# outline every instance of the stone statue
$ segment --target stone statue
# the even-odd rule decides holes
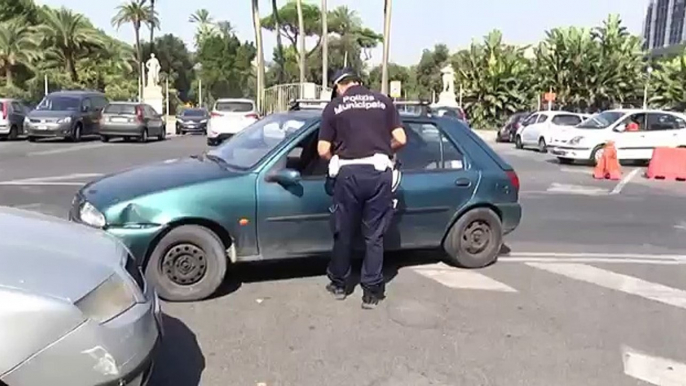
[[[155,54],[151,54],[150,59],[146,63],[146,67],[148,71],[147,76],[147,86],[150,87],[158,85],[159,82],[160,64],[158,60],[155,56]]]
[[[455,94],[454,84],[455,80],[455,72],[451,65],[448,65],[441,70],[442,75],[443,87],[443,92],[453,95]]]

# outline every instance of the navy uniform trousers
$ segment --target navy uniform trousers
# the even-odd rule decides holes
[[[378,171],[371,165],[348,165],[342,167],[335,179],[333,190],[333,204],[332,208],[334,243],[332,257],[327,272],[329,279],[336,285],[342,287],[346,285],[351,269],[351,256],[354,242],[360,230],[365,244],[365,255],[362,267],[360,282],[364,291],[383,296],[385,289],[385,283],[383,275],[383,237],[390,224],[393,212],[392,179],[392,170]]]

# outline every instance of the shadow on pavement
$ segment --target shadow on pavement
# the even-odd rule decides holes
[[[212,298],[223,297],[239,290],[243,283],[248,283],[283,280],[312,277],[325,276],[329,259],[328,255],[321,257],[316,257],[243,263],[232,266],[227,279],[219,290]],[[390,283],[397,275],[401,268],[433,264],[444,261],[444,252],[440,250],[415,250],[411,251],[392,252],[386,253],[384,259],[384,275],[386,283]],[[359,281],[362,258],[353,259],[350,285],[358,286]],[[508,255],[511,249],[504,244],[501,249],[500,255]]]
[[[164,334],[161,349],[156,358],[154,370],[149,385],[154,386],[195,386],[200,385],[201,375],[205,367],[205,360],[195,335],[182,321],[165,314],[163,316]]]

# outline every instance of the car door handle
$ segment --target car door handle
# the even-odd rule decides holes
[[[455,183],[458,187],[470,187],[472,183],[470,179],[468,178],[458,178]]]

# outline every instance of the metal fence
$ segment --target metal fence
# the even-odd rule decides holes
[[[326,95],[330,95],[331,90],[313,83],[292,83],[273,86],[269,88],[265,89],[262,109],[262,113],[265,115],[277,112],[282,112],[287,110],[290,102],[297,99],[308,99],[312,100],[325,99],[330,99]]]

